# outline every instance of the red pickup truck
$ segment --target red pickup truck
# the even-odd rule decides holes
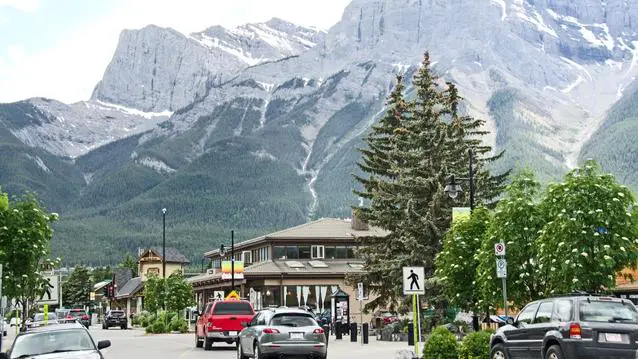
[[[235,342],[238,334],[243,328],[242,322],[250,323],[255,313],[253,308],[250,302],[242,300],[219,300],[207,303],[203,310],[199,315],[196,325],[196,347],[204,347],[205,350],[211,350],[214,342],[224,342],[230,344]]]

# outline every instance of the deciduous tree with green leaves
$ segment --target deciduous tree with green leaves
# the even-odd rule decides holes
[[[170,311],[180,311],[194,304],[194,294],[192,285],[188,283],[180,272],[173,272],[166,280],[166,309]]]
[[[153,313],[157,313],[164,306],[165,292],[165,283],[164,279],[155,273],[149,273],[147,279],[144,285],[144,305],[146,310]]]
[[[496,259],[494,248],[495,243],[502,242],[506,244],[506,257],[508,265],[507,272],[508,298],[516,307],[520,307],[530,301],[538,298],[542,292],[544,282],[537,277],[535,271],[537,260],[535,243],[538,233],[545,221],[545,217],[539,207],[541,186],[531,171],[526,170],[515,175],[510,185],[507,186],[503,199],[499,202],[491,219],[490,224],[477,256],[479,260],[477,271],[477,286],[481,292],[482,308],[486,309],[503,308],[502,281],[496,277]]]
[[[58,215],[54,213],[48,213],[40,204],[34,194],[27,194],[15,200],[9,200],[7,194],[0,192],[0,263],[3,263],[3,295],[15,300],[22,306],[39,298],[46,292],[46,281],[40,272],[44,268],[50,268],[57,265],[58,261],[47,258],[50,252],[50,240],[54,234],[50,224],[58,219]],[[23,315],[22,322],[26,323],[26,311],[22,311]]]
[[[443,294],[452,306],[468,311],[479,312],[480,294],[477,290],[476,277],[478,262],[476,254],[481,247],[486,232],[490,222],[490,215],[488,209],[481,207],[474,210],[469,218],[455,223],[451,229],[445,234],[441,252],[437,255],[436,264],[436,276],[442,284]]]
[[[579,168],[574,169],[564,176],[564,182],[550,185],[541,204],[541,209],[549,220],[542,228],[537,242],[538,248],[538,265],[536,269],[537,276],[546,280],[544,295],[549,295],[580,290],[598,292],[614,286],[617,272],[628,267],[635,268],[638,258],[638,238],[636,238],[635,223],[631,211],[636,202],[632,192],[625,186],[618,183],[613,175],[602,172],[599,165],[593,160],[588,160]]]

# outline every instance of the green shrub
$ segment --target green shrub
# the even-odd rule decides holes
[[[423,353],[423,358],[434,359],[459,359],[458,346],[456,336],[449,331],[444,327],[436,327],[426,342]]]
[[[490,353],[490,339],[491,333],[484,331],[480,331],[478,332],[474,332],[469,334],[464,338],[460,348],[460,359],[489,359]]]
[[[156,322],[152,324],[151,328],[153,333],[167,333],[168,331],[168,327],[163,321],[157,320]]]
[[[171,320],[170,327],[171,331],[179,331],[180,333],[184,333],[188,332],[188,324],[186,320],[184,319],[180,319],[174,318],[172,322]]]

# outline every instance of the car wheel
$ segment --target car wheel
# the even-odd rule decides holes
[[[491,351],[490,356],[491,359],[507,359],[509,358],[505,349],[503,345],[499,343],[494,346]]]
[[[121,330],[127,330],[127,325],[122,325],[121,328]]]
[[[253,351],[254,355],[254,359],[263,359],[261,354],[260,351],[259,346],[256,342],[254,345]]]
[[[248,359],[248,358],[245,354],[244,356],[243,350],[240,343],[238,341],[237,344],[237,359]]]
[[[213,340],[209,338],[205,338],[204,341],[204,350],[208,350],[206,351],[212,350]]]
[[[556,345],[551,345],[548,349],[546,353],[545,358],[550,359],[563,359],[564,357],[561,350],[560,346]]]

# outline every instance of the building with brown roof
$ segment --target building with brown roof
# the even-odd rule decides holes
[[[345,277],[350,273],[360,273],[363,269],[363,261],[359,258],[357,237],[384,236],[388,233],[378,228],[371,227],[359,220],[324,218],[235,244],[234,256],[235,260],[244,262],[243,279],[235,279],[235,286],[241,288],[241,296],[249,299],[257,309],[273,306],[308,306],[319,312],[331,309],[332,293],[339,288],[350,295],[350,315],[359,320],[359,306],[356,300],[356,289],[346,284]],[[208,272],[188,279],[193,285],[200,306],[221,292],[227,295],[231,289],[231,280],[222,279],[221,262],[230,260],[230,245],[225,245],[226,250],[223,259],[218,248],[203,254],[212,260],[212,268]],[[370,320],[368,316],[363,320]]]

